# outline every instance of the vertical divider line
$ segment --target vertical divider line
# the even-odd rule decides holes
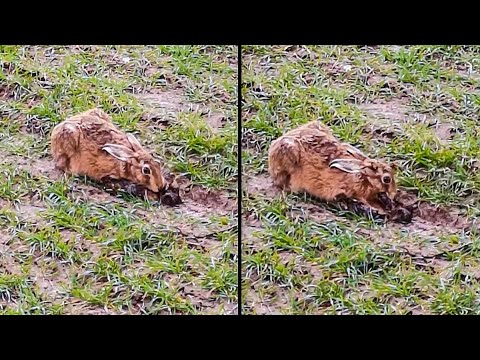
[[[238,172],[237,179],[238,190],[237,194],[238,208],[238,237],[237,235],[238,262],[238,315],[242,316],[242,245],[241,247],[242,239],[242,160],[242,119],[242,69],[241,46],[242,45],[238,44],[238,57],[237,62],[238,66],[237,81],[237,104],[238,108],[237,121],[237,129],[238,133],[237,137],[238,145],[237,143],[238,163]]]

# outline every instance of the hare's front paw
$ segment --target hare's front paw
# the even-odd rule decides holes
[[[401,202],[395,202],[395,206],[389,213],[389,221],[393,221],[398,223],[407,224],[411,223],[413,219],[414,209],[414,205],[410,205],[406,206],[405,205],[400,203]]]
[[[394,207],[394,201],[389,197],[387,193],[383,192],[378,194],[378,199],[383,206],[383,208],[389,211],[391,211]]]
[[[178,193],[178,190],[177,192],[173,191],[167,191],[162,195],[160,197],[160,202],[162,205],[173,206],[183,203]]]

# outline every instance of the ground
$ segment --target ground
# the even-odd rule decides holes
[[[370,47],[348,46],[246,46],[242,48],[242,192],[242,291],[243,313],[253,314],[480,314],[480,243],[476,221],[480,208],[480,178],[478,152],[480,140],[479,112],[480,108],[480,47],[450,46],[378,46]],[[337,137],[356,146],[371,156],[400,163],[397,177],[402,197],[417,206],[413,223],[406,225],[381,222],[344,211],[336,204],[327,204],[304,194],[287,194],[273,187],[267,171],[267,152],[271,142],[288,130],[317,118],[329,125]]]
[[[0,46],[0,314],[236,314],[238,309],[237,214],[237,48],[233,46],[69,46]],[[54,126],[69,116],[97,106],[111,115],[115,124],[125,131],[133,132],[145,146],[165,162],[167,168],[179,177],[184,203],[176,207],[166,207],[121,193],[115,196],[87,179],[63,176],[55,171],[50,152],[49,134]]]

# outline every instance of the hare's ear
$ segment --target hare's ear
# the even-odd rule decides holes
[[[347,152],[354,156],[358,155],[359,156],[365,158],[366,158],[366,156],[362,151],[351,145],[346,143],[343,143],[343,144],[346,148]]]
[[[362,161],[360,161],[356,159],[336,159],[332,161],[331,161],[329,165],[329,167],[338,169],[348,173],[359,173],[363,168],[364,167]]]
[[[127,136],[128,140],[132,147],[135,151],[139,151],[142,150],[142,147],[140,143],[133,134],[129,133],[127,133]]]
[[[114,157],[119,160],[126,162],[131,158],[134,156],[134,152],[130,149],[122,145],[112,144],[107,144],[102,147],[102,151],[103,150],[107,152]]]

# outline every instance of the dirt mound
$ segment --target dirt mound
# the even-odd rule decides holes
[[[459,209],[455,208],[447,208],[424,201],[418,200],[417,195],[400,190],[395,200],[406,207],[413,207],[413,216],[433,225],[437,226],[441,226],[453,229],[464,230],[471,228],[473,225],[466,217],[462,216]]]
[[[224,192],[209,190],[199,186],[192,186],[188,192],[185,192],[185,197],[190,199],[196,203],[210,208],[221,208],[225,210],[230,211],[236,209],[236,202],[232,199],[227,196]]]
[[[436,225],[450,227],[458,229],[468,229],[471,225],[467,219],[459,214],[457,209],[451,209],[443,208],[429,203],[423,202],[419,202],[413,216],[417,216],[423,219]]]

